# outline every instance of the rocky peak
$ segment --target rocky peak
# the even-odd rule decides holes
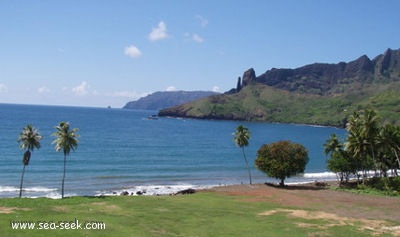
[[[381,62],[381,69],[380,73],[382,73],[389,68],[391,60],[392,52],[392,50],[391,49],[387,49],[384,54]]]
[[[255,72],[253,68],[252,68],[248,69],[248,70],[244,72],[242,79],[242,87],[244,87],[245,86],[256,82],[256,77]]]
[[[396,50],[392,50],[390,48],[386,50],[384,54],[381,54],[377,56],[372,60],[375,64],[375,73],[377,76],[392,77],[400,74],[398,74],[400,70],[400,49]]]
[[[352,78],[361,77],[365,78],[369,73],[373,73],[374,69],[374,64],[365,54],[357,59],[346,64],[345,67],[345,71],[343,76],[346,78]]]

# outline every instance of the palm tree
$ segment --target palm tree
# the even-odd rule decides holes
[[[353,159],[356,161],[357,171],[363,171],[364,175],[363,176],[363,182],[365,181],[366,171],[369,167],[367,153],[368,155],[368,143],[364,136],[363,127],[363,119],[360,112],[354,112],[354,114],[350,117],[345,129],[349,132],[345,146],[345,150],[346,150],[351,154]]]
[[[397,167],[400,167],[400,160],[399,156],[400,148],[400,127],[389,124],[387,124],[381,128],[379,138],[379,146],[381,150],[387,151],[387,153],[394,155],[395,160],[394,163],[397,162],[397,165],[391,168],[396,172],[397,172]]]
[[[338,176],[340,183],[344,182],[342,181],[348,182],[350,173],[356,173],[356,163],[357,159],[349,155],[348,151],[344,149],[344,144],[340,142],[340,141],[336,134],[332,134],[323,146],[324,146],[324,150],[326,155],[330,154],[330,158],[327,162],[327,168],[333,172],[335,172]]]
[[[247,158],[246,157],[244,150],[244,146],[248,146],[249,142],[248,141],[250,138],[250,132],[247,128],[242,125],[239,125],[236,129],[235,133],[234,134],[234,141],[236,144],[237,145],[242,148],[243,158],[244,156],[245,161],[248,171],[249,178],[250,184],[252,184],[251,173]]]
[[[380,120],[375,111],[371,110],[364,110],[359,112],[355,112],[351,117],[350,115],[349,121],[346,127],[349,133],[346,146],[347,150],[353,154],[354,158],[358,159],[363,169],[365,175],[366,170],[374,168],[377,170],[379,161],[376,158],[376,153],[378,142],[380,128],[379,124]]]
[[[368,145],[368,153],[372,158],[376,169],[378,168],[377,165],[377,161],[375,155],[376,145],[379,133],[380,128],[379,123],[380,120],[375,111],[371,110],[366,110],[364,111],[363,122],[363,135]]]
[[[64,155],[64,165],[62,181],[62,198],[64,198],[64,185],[66,169],[66,158],[69,154],[71,150],[75,150],[78,146],[78,142],[77,137],[80,137],[77,133],[78,129],[76,128],[70,130],[69,123],[67,122],[60,122],[60,123],[56,128],[56,132],[51,135],[57,138],[52,142],[52,144],[56,143],[55,150],[58,152],[62,150]]]
[[[19,136],[17,142],[19,143],[20,147],[22,150],[26,150],[23,156],[23,169],[21,177],[20,188],[19,197],[20,199],[22,195],[22,191],[24,176],[26,166],[30,164],[29,163],[31,155],[31,151],[33,152],[34,149],[40,149],[40,141],[42,137],[36,128],[35,129],[32,125],[28,124],[22,131]]]
[[[332,134],[330,138],[328,139],[324,145],[323,145],[325,149],[324,150],[325,154],[328,155],[330,153],[336,152],[340,152],[342,150],[343,146],[343,145],[339,140],[336,134]]]

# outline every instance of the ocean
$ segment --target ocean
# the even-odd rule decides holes
[[[251,133],[250,144],[245,149],[250,164],[254,183],[279,182],[254,168],[254,160],[261,145],[281,140],[290,140],[304,145],[308,150],[310,159],[304,174],[286,179],[287,183],[335,180],[335,175],[326,170],[326,157],[323,151],[323,144],[333,132],[344,138],[346,131],[338,128],[288,124],[230,121],[201,120],[163,117],[156,119],[149,119],[156,111],[75,107],[1,104],[0,105],[0,197],[17,197],[19,193],[19,185],[23,166],[22,161],[23,152],[19,147],[17,139],[23,128],[28,124],[35,126],[43,137],[40,149],[32,152],[30,164],[26,168],[23,197],[46,197],[55,198],[60,197],[63,166],[63,153],[55,151],[52,134],[60,121],[70,122],[70,128],[78,128],[80,136],[77,150],[71,152],[67,159],[65,190],[66,196],[85,195],[117,195],[125,191],[132,195],[140,192],[148,195],[173,193],[186,188],[204,188],[221,185],[249,183],[248,174],[241,151],[233,142],[233,133],[239,124],[248,127]]]

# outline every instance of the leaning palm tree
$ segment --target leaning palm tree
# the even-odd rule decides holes
[[[78,142],[77,137],[80,137],[77,133],[78,129],[76,128],[70,130],[69,123],[67,122],[60,122],[60,123],[56,128],[56,132],[51,135],[57,138],[52,142],[52,144],[56,144],[54,149],[58,152],[62,150],[64,155],[64,165],[62,181],[62,198],[64,198],[64,185],[66,170],[66,158],[69,154],[71,150],[75,150],[78,146]]]
[[[339,139],[336,134],[332,134],[330,138],[327,140],[325,144],[323,144],[324,148],[324,151],[327,156],[330,153],[338,152],[342,151],[343,147],[343,145],[339,140]]]
[[[239,125],[236,129],[235,133],[234,134],[234,141],[241,149],[242,147],[243,158],[244,156],[245,161],[248,171],[249,178],[250,184],[252,184],[251,173],[247,158],[246,157],[244,149],[245,146],[248,146],[249,142],[248,141],[250,138],[250,132],[247,128],[242,125]]]
[[[22,150],[26,150],[23,156],[23,169],[21,177],[20,188],[19,197],[20,199],[22,195],[22,191],[24,176],[26,166],[30,164],[29,163],[31,155],[31,151],[33,152],[34,149],[40,149],[40,141],[42,137],[36,128],[29,124],[22,130],[22,131],[19,136],[17,142],[19,143],[20,147]]]

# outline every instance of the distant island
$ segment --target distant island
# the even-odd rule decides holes
[[[194,118],[277,122],[338,126],[343,127],[349,115],[358,110],[365,109],[373,109],[387,122],[400,123],[400,50],[387,49],[384,53],[377,56],[373,60],[364,55],[353,61],[333,64],[323,63],[316,63],[293,69],[279,69],[273,68],[258,76],[252,68],[243,73],[243,77],[236,80],[236,87],[223,94],[211,96],[161,110],[159,116],[189,117]]]
[[[218,93],[210,91],[165,91],[163,92],[156,92],[141,98],[136,101],[132,101],[127,103],[123,108],[126,109],[133,109],[154,110],[158,110],[185,103],[195,100],[213,95],[217,95]]]

